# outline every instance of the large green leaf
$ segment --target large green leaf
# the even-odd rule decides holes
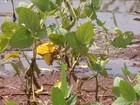
[[[20,25],[24,26],[30,31],[34,34],[40,30],[40,20],[38,16],[31,10],[27,8],[21,7],[20,7],[16,9],[16,11],[19,17],[19,21],[18,19]]]
[[[39,31],[36,36],[40,39],[42,39],[46,37],[47,35],[47,30],[45,26],[44,28]]]
[[[137,93],[140,98],[140,82],[138,85],[137,83],[134,87],[135,92]]]
[[[118,86],[114,86],[113,88],[112,86],[112,93],[117,97],[121,96],[120,95],[119,87]]]
[[[76,33],[74,32],[70,32],[65,35],[65,39],[68,43],[70,46],[71,47],[74,49],[79,49],[79,45],[80,46],[78,41],[76,37]]]
[[[60,34],[51,34],[48,36],[51,41],[56,44],[59,45],[63,46],[64,44],[64,36]]]
[[[6,37],[10,37],[19,29],[19,25],[17,23],[11,22],[4,22],[1,27],[2,33],[5,34]]]
[[[92,39],[93,39],[94,33],[94,29],[93,31],[94,26],[93,23],[89,22],[85,22],[87,23],[82,24],[77,28],[76,35],[77,40],[81,43],[79,44],[88,45],[89,45]]]
[[[72,47],[75,51],[80,53],[83,54],[83,53],[87,53],[88,49],[86,45],[80,43],[76,37],[76,33],[74,32],[69,32],[71,33],[68,33],[65,35],[65,39],[68,43],[70,47]]]
[[[4,34],[0,35],[0,52],[3,52],[8,46],[9,42],[9,38],[6,37],[6,35],[2,35]]]
[[[66,75],[67,65],[66,63],[62,63],[61,66],[61,79],[62,85],[61,86],[61,90],[65,98],[67,95],[68,91],[68,87]]]
[[[120,93],[127,101],[131,102],[135,101],[137,97],[136,98],[136,93],[134,89],[130,84],[123,80],[121,80],[119,85]]]
[[[61,91],[58,87],[53,87],[52,90],[52,104],[55,105],[66,105],[66,100],[65,102],[64,96]]]
[[[134,33],[130,31],[128,31],[118,36],[113,40],[115,41],[112,41],[112,45],[118,48],[124,48],[128,45],[130,44],[133,39],[134,35]]]
[[[119,87],[120,81],[124,79],[120,77],[115,77],[113,86],[115,86]]]
[[[31,2],[41,10],[44,12],[47,11],[47,12],[52,11],[58,7],[56,6],[60,6],[63,1],[64,0],[30,0]]]
[[[49,10],[50,4],[50,0],[30,0],[31,2],[41,10],[45,12],[47,10]]]
[[[32,36],[30,32],[24,28],[20,28],[12,37],[9,42],[9,44],[13,47],[22,49],[25,48],[29,47],[33,44],[33,40]]]
[[[113,105],[135,105],[131,102],[128,102],[127,100],[122,97],[120,97],[116,99],[112,104]]]

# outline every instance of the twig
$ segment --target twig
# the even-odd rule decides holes
[[[13,22],[15,22],[17,18],[16,17],[14,5],[14,1],[12,0],[11,0],[13,12]]]

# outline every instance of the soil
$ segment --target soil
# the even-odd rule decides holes
[[[27,96],[25,91],[26,89],[25,85],[26,83],[24,78],[23,77],[13,76],[5,76],[0,78],[0,105],[4,105],[4,102],[8,100],[9,101],[15,101],[19,103],[21,105],[26,105],[27,100]],[[52,74],[51,73],[45,74],[41,74],[40,79],[39,77],[38,81],[41,86],[43,86],[44,90],[41,95],[38,96],[40,97],[35,100],[39,101],[39,100],[43,102],[49,100],[49,104],[51,104],[51,96],[47,94],[42,94],[46,92],[51,92],[51,91],[53,84],[54,83],[58,80],[60,80],[60,73],[61,72],[57,71]],[[111,105],[112,101],[116,100],[111,91],[111,90],[114,77],[112,76],[110,76],[106,78],[102,77],[99,77],[99,82],[102,87],[103,88],[99,90],[99,98],[100,102],[101,102],[107,105]],[[91,79],[91,80],[84,82],[81,89],[81,93],[77,94],[79,95],[78,101],[80,102],[80,104],[87,102],[95,102],[95,83],[95,79]],[[73,85],[74,85],[73,89],[73,93],[77,92],[76,91],[76,85],[74,81],[72,80]]]
[[[27,101],[26,86],[25,87],[26,82],[25,78],[23,76],[17,77],[19,76],[10,75],[4,76],[0,76],[0,105],[4,105],[4,102],[9,101],[13,101],[17,102],[21,105],[27,105]],[[50,93],[53,85],[57,80],[60,80],[60,72],[58,71],[56,71],[52,73],[50,72],[43,74],[41,74],[38,80],[39,83],[42,87],[43,85],[44,90],[40,95],[39,94],[37,99],[36,97],[36,101],[43,102],[50,100],[49,101],[49,105],[51,105],[51,97],[49,93]],[[111,105],[115,98],[112,93],[112,90],[111,90],[115,76],[111,75],[108,76],[110,77],[104,78],[106,77],[99,76],[99,82],[102,87],[99,91],[99,101],[105,104],[106,105]],[[124,49],[113,57],[117,58],[120,58],[138,61],[140,61],[140,45],[139,43],[140,35],[136,35],[138,36],[135,36],[134,41],[128,47]],[[87,102],[95,102],[95,80],[94,78],[90,80],[83,83],[81,90],[81,93],[78,93],[79,97],[78,98],[79,103],[81,104]],[[74,81],[72,79],[73,89],[73,93],[76,92],[76,85]],[[140,101],[135,104],[136,105],[140,105]],[[139,67],[140,67],[140,64],[133,65]]]

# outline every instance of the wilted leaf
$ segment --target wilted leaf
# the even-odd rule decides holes
[[[42,85],[41,88],[35,91],[36,94],[41,94],[39,93],[43,92],[44,89]]]
[[[54,87],[58,87],[60,89],[62,85],[62,82],[58,80],[54,83]]]
[[[14,51],[5,55],[4,60],[7,60],[11,58],[19,58],[20,56],[20,54],[18,52]]]

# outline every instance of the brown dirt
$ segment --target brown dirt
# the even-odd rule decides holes
[[[8,100],[9,101],[15,101],[19,103],[21,104],[19,105],[26,105],[27,100],[27,96],[25,94],[25,89],[26,91],[25,85],[26,83],[24,78],[23,77],[13,76],[8,76],[0,78],[0,105],[4,105],[4,102]],[[101,86],[103,86],[104,90],[102,90],[100,89],[99,93],[99,97],[100,101],[106,104],[107,105],[111,105],[112,101],[116,98],[112,95],[111,89],[114,77],[110,76],[107,78],[100,77],[99,81],[100,81]],[[94,93],[95,87],[95,81],[96,80],[92,79],[88,81],[86,81],[82,86],[82,90],[80,95],[79,93],[79,98],[77,99],[81,102],[79,103],[90,102],[95,102],[95,91]],[[44,91],[42,92],[50,92],[53,85],[52,84],[56,82],[58,80],[60,80],[60,72],[56,71],[58,72],[56,72],[52,74],[48,73],[49,74],[42,74],[38,80],[39,84],[44,87]],[[47,100],[51,99],[50,95],[44,94],[39,95],[40,98],[37,98],[37,100],[47,101]],[[73,82],[74,87],[73,92],[76,92],[76,85],[73,80],[72,84]]]
[[[17,102],[21,105],[27,105],[27,100],[26,89],[25,85],[26,83],[24,78],[23,77],[13,76],[5,76],[0,78],[0,105],[4,105],[4,102],[7,101],[13,101]],[[44,93],[47,92],[51,92],[51,91],[53,84],[54,83],[58,80],[60,80],[60,73],[61,72],[57,71],[52,74],[50,72],[46,74],[41,74],[40,78],[38,80],[39,84],[44,87],[44,91],[39,95],[38,94],[38,98],[36,98],[36,102],[37,101],[41,100],[43,102],[49,100],[49,105],[51,105],[51,96],[47,94]],[[99,84],[101,85],[102,89],[100,87],[99,94],[99,101],[105,104],[106,105],[111,105],[115,98],[112,93],[111,89],[113,84],[114,76],[110,76],[106,78],[100,76],[99,79]],[[81,90],[81,94],[77,94],[79,95],[78,101],[80,102],[80,104],[87,102],[95,102],[95,80],[94,78],[90,80],[83,83]],[[74,85],[73,92],[73,93],[76,92],[76,85],[74,81],[72,81],[73,87]],[[139,102],[135,105],[140,105],[140,102]],[[40,103],[39,105],[41,105]]]

